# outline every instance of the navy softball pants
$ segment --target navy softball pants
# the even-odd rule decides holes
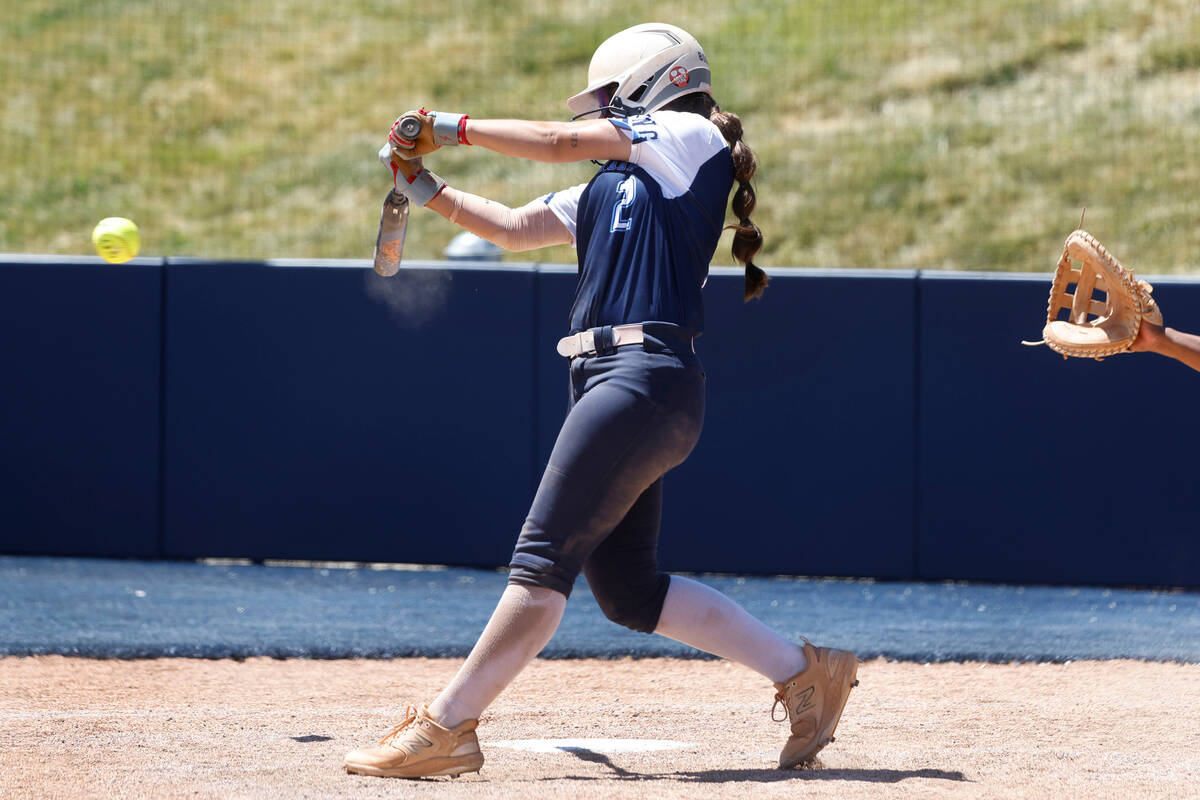
[[[510,566],[509,583],[550,588],[568,596],[579,573],[584,572],[596,600],[609,619],[636,630],[652,633],[658,622],[670,579],[658,570],[657,549],[662,507],[662,476],[685,459],[699,438],[704,416],[705,377],[688,338],[671,334],[671,327],[656,328],[652,335],[648,324],[646,343],[619,348],[609,354],[575,358],[570,362],[571,404],[519,537]]]

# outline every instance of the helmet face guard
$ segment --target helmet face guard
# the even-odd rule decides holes
[[[663,23],[647,23],[622,31],[603,42],[592,57],[587,88],[567,100],[567,105],[577,118],[599,113],[601,117],[628,116],[655,111],[684,95],[699,92],[711,94],[711,72],[704,52],[694,37],[677,27]]]
[[[613,105],[612,93],[615,88],[615,84],[608,84],[589,91],[585,91],[572,97],[567,103],[573,112],[578,108],[585,108],[586,110],[579,111],[573,116],[572,120],[595,115],[604,118],[612,116],[625,116],[621,114],[616,114]]]

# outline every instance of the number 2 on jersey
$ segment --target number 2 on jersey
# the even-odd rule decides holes
[[[610,232],[620,232],[628,230],[631,225],[631,208],[635,198],[637,184],[635,178],[631,175],[619,184],[617,188],[617,193],[621,198],[614,208]]]

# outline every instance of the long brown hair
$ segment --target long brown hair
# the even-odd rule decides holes
[[[737,184],[731,203],[731,209],[738,222],[725,228],[735,231],[732,246],[732,256],[745,267],[744,301],[761,297],[769,281],[767,274],[752,261],[763,245],[763,233],[750,218],[756,207],[756,194],[751,182],[756,172],[757,164],[754,153],[743,140],[743,130],[740,118],[735,114],[721,110],[712,97],[705,93],[691,93],[671,102],[665,108],[676,111],[698,113],[712,121],[730,146],[733,163],[733,177]]]

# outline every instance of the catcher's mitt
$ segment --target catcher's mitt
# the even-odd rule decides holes
[[[1098,359],[1128,351],[1138,334],[1143,320],[1161,326],[1163,317],[1151,294],[1153,287],[1144,280],[1139,280],[1087,232],[1075,229],[1068,237],[1054,275],[1047,308],[1047,321],[1043,331],[1043,341],[1022,343],[1029,345],[1045,344],[1063,356],[1086,357]],[[1058,318],[1064,308],[1068,312],[1066,320]],[[1094,296],[1097,291],[1103,293],[1102,301]]]

